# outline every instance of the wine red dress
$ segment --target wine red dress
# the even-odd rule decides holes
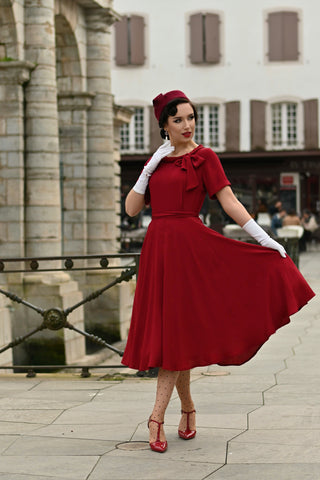
[[[164,158],[150,178],[147,202],[151,202],[152,218],[142,248],[138,278],[128,339],[122,363],[134,369],[145,370],[154,367],[161,367],[168,370],[186,370],[194,367],[213,364],[226,365],[239,365],[249,360],[276,330],[290,321],[289,316],[295,313],[313,297],[314,293],[289,257],[284,258],[275,250],[226,238],[203,224],[199,218],[199,212],[207,191],[211,199],[220,189],[230,184],[217,157],[212,150],[200,145],[191,152],[182,156]]]

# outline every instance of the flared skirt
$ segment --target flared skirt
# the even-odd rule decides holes
[[[225,365],[240,365],[249,360],[275,331],[290,321],[289,317],[295,313],[313,297],[314,293],[289,257],[282,258],[277,251],[259,246],[226,238],[205,226],[197,217],[178,218],[169,216],[154,219],[149,226],[142,250],[138,278],[128,339],[122,363],[134,369],[143,370],[156,367],[172,370],[186,370],[194,367],[214,364]]]

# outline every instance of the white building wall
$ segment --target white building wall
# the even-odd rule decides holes
[[[117,67],[113,60],[112,79],[112,87],[117,104],[134,104],[139,101],[149,103],[159,93],[174,89],[182,89],[192,100],[199,101],[210,98],[224,101],[241,100],[241,127],[240,150],[245,151],[250,149],[250,99],[269,100],[275,98],[295,97],[302,100],[319,97],[320,54],[318,45],[320,38],[318,23],[320,12],[320,4],[318,0],[282,0],[281,3],[274,0],[200,0],[164,0],[160,2],[147,0],[114,0],[114,9],[121,14],[137,14],[145,17],[146,63],[141,67]],[[266,59],[267,44],[266,27],[266,16],[269,11],[282,10],[297,10],[301,16],[300,32],[301,58],[299,62],[279,62],[271,64]],[[220,13],[222,21],[222,62],[217,65],[191,65],[189,58],[189,16],[198,11]]]

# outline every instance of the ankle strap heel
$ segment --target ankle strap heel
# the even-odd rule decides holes
[[[181,414],[186,414],[187,416],[187,425],[185,430],[178,430],[178,433],[179,437],[185,440],[188,440],[194,438],[196,434],[196,430],[190,430],[189,419],[189,418],[192,413],[196,413],[196,410],[193,410],[189,412],[182,410],[181,409]]]
[[[158,426],[156,442],[149,442],[149,443],[151,450],[155,451],[159,453],[164,453],[167,449],[167,445],[168,447],[167,441],[162,442],[161,440],[160,442],[160,433],[161,425],[165,424],[163,423],[165,422],[159,422],[155,420],[151,419],[151,416],[148,421],[148,429],[151,421],[157,424]]]

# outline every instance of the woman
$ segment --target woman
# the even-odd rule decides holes
[[[267,235],[256,223],[234,195],[217,156],[209,149],[196,144],[193,139],[197,114],[195,108],[183,92],[175,90],[156,97],[153,101],[155,115],[161,129],[161,136],[168,138],[146,164],[137,182],[126,198],[126,212],[133,217],[147,204],[152,204],[152,218],[143,245],[129,337],[122,362],[129,367],[140,370],[159,367],[155,405],[148,422],[151,450],[163,452],[168,448],[163,427],[165,412],[175,385],[181,401],[181,418],[177,434],[186,441],[196,436],[195,409],[190,390],[190,368],[212,364],[239,365],[249,360],[275,330],[289,322],[289,317],[304,305],[314,294],[281,246]],[[198,217],[206,192],[212,198],[216,196],[226,213],[264,247],[249,244],[226,238],[205,226]]]

